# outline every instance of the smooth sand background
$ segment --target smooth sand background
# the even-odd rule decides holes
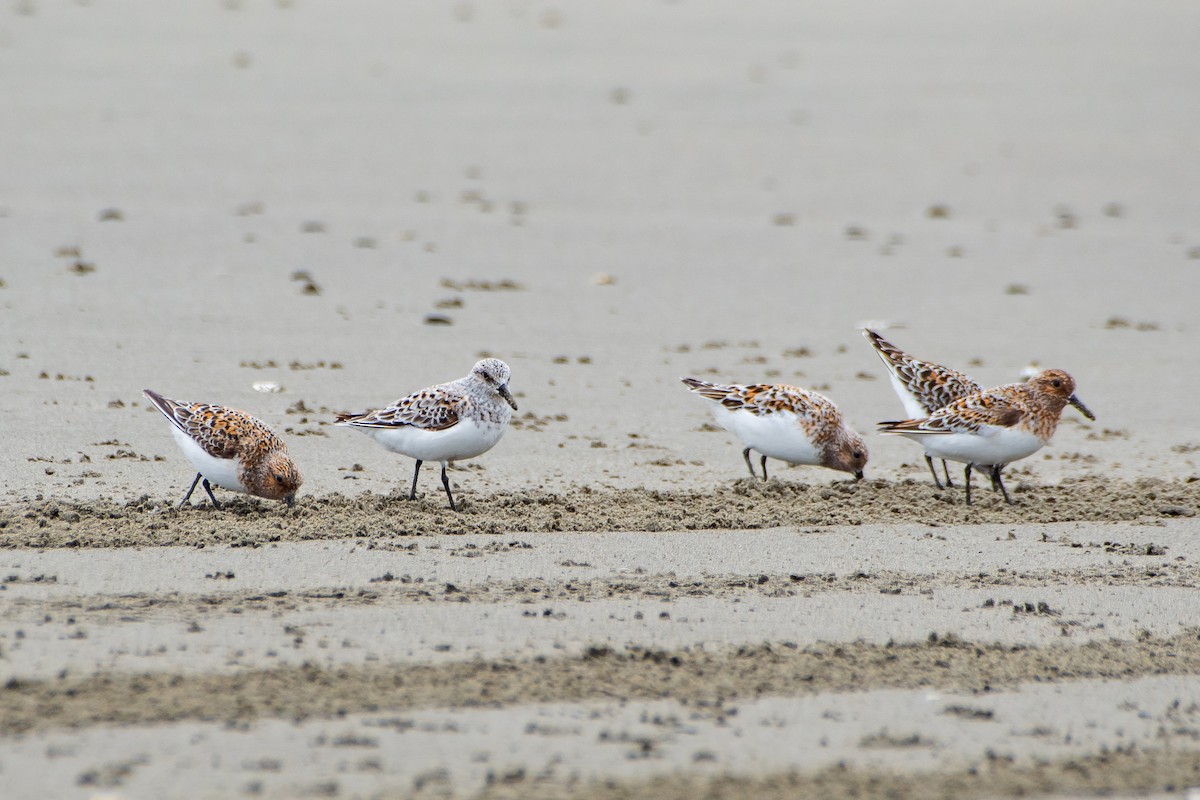
[[[32,4],[11,7],[3,28],[3,230],[5,425],[12,443],[2,455],[8,496],[175,495],[186,478],[160,420],[143,410],[140,388],[246,408],[279,427],[315,428],[283,413],[300,399],[314,409],[358,410],[465,373],[482,350],[508,359],[523,411],[547,418],[546,435],[511,435],[466,486],[709,484],[739,475],[739,452],[695,431],[706,420],[702,405],[675,382],[680,375],[794,382],[826,390],[861,431],[900,411],[856,325],[873,319],[908,325],[888,333],[914,354],[963,368],[992,385],[1013,380],[1031,360],[1071,370],[1103,427],[1124,434],[1089,446],[1093,470],[1165,477],[1195,470],[1194,454],[1169,455],[1171,445],[1196,445],[1187,401],[1200,270],[1188,249],[1200,246],[1194,91],[1200,67],[1190,35],[1199,12],[1187,5],[1021,4],[988,10],[933,3],[908,6],[594,4],[570,10],[521,4],[474,5],[196,4],[167,11],[136,4]],[[312,494],[347,488],[341,468],[364,464],[357,488],[381,491],[408,477],[408,466],[347,430],[291,440]],[[871,476],[921,475],[908,442],[874,439]],[[121,449],[171,458],[171,466],[123,462],[46,473],[40,458],[99,461]],[[452,291],[444,281],[519,281],[524,291]],[[1082,449],[1072,413],[1055,451]],[[1054,462],[1037,464],[1042,481],[1079,473]],[[660,456],[685,461],[678,469],[638,470]],[[321,295],[304,295],[295,271],[310,272]],[[284,385],[279,396],[251,391],[259,380]],[[452,318],[450,328],[422,324],[431,312]],[[72,247],[95,272],[75,274]],[[458,297],[462,309],[435,309],[437,301]],[[344,369],[288,370],[325,361]],[[594,286],[597,273],[615,276],[615,286]]]
[[[0,775],[20,796],[390,794],[745,793],[878,793],[881,785],[912,797],[1193,787],[1197,683],[1184,641],[1195,625],[1198,430],[1192,406],[1200,276],[1199,8],[1187,3],[588,3],[54,3],[20,0],[0,11],[0,513],[7,538],[0,671],[8,680]],[[974,513],[933,492],[915,445],[871,436],[870,483],[845,494],[834,473],[773,465],[772,476],[815,493],[762,492],[762,518],[738,505],[754,495],[737,446],[677,382],[678,376],[792,382],[827,393],[863,433],[901,409],[858,327],[869,321],[913,354],[965,369],[986,385],[1012,381],[1032,362],[1071,371],[1098,422],[1067,412],[1052,447],[1012,469],[1018,508],[1003,510],[982,486]],[[434,469],[425,470],[421,504],[327,499],[406,488],[412,465],[330,419],[463,374],[484,351],[509,362],[521,416],[495,451],[454,471],[467,537],[446,521]],[[244,407],[282,432],[306,477],[302,515],[235,502],[231,512],[167,512],[192,477],[161,419],[140,398],[145,385],[173,397]],[[869,651],[856,681],[760,684],[721,654],[740,647],[929,645],[930,631],[978,645],[1070,643],[1043,663],[947,680],[923,662],[889,668],[888,653]],[[652,648],[678,658],[702,644],[753,723],[678,705],[682,697],[723,707],[700,675],[655,695],[655,675],[621,672],[587,648]],[[376,672],[357,677],[340,719],[324,684],[269,671],[309,660],[318,669],[430,666],[429,701],[393,697],[371,718]],[[518,665],[505,702],[464,690],[475,711],[436,691],[478,661]],[[520,525],[522,496],[538,495],[550,516],[590,491],[633,514],[565,513],[561,535]],[[121,717],[119,685],[132,670],[180,679],[179,698]],[[987,681],[1004,684],[990,718],[946,712],[941,692],[976,692]],[[577,693],[539,694],[535,656],[550,653],[547,675],[578,674]],[[193,683],[196,673],[262,676],[262,689]],[[1142,660],[1119,666],[1089,651],[1114,636]],[[109,520],[125,544],[188,543],[193,547],[97,550]],[[488,566],[461,574],[445,564],[448,551]],[[318,529],[356,543],[293,544]],[[528,596],[531,581],[582,610]],[[1086,722],[1071,717],[1082,695],[1096,703]],[[227,547],[272,538],[286,540],[264,551]],[[1078,484],[1089,508],[1059,499]],[[204,697],[241,703],[205,712]],[[692,515],[719,531],[687,532]],[[297,706],[272,705],[276,684]],[[912,711],[932,691],[934,714]],[[417,576],[439,591],[410,593]],[[817,498],[845,511],[811,512]],[[91,678],[118,687],[88,694]]]

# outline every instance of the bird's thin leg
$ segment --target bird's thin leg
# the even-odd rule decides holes
[[[748,468],[753,478],[757,478],[757,474],[754,472],[752,464],[750,457],[751,448],[748,447],[743,450],[743,455]]]
[[[410,500],[416,500],[416,493],[417,481],[419,474],[419,472],[423,462],[418,459],[415,464],[414,474],[410,494]]]
[[[1004,465],[993,465],[992,470],[992,478],[994,487],[998,487],[999,491],[1002,493],[1007,504],[1012,504],[1012,501],[1007,492],[1004,486],[1001,475],[1001,470]]]
[[[990,469],[988,470],[988,474],[991,478],[991,492],[1000,492],[1003,487],[1002,483],[1000,481],[1000,470],[1004,469],[1004,464],[992,464]]]
[[[935,469],[932,458],[927,453],[925,457],[936,486],[939,490],[943,488]]]
[[[443,485],[445,489],[452,511],[457,511],[454,499],[451,492],[450,484],[447,473],[447,462],[442,462],[441,476]]]
[[[953,486],[948,469],[948,464],[944,459],[942,462],[943,466],[943,470],[945,475],[945,480],[947,488],[952,488]]]
[[[187,503],[195,488],[202,478],[202,474],[198,473],[195,478],[189,489],[177,506],[178,508],[182,508]]]
[[[215,509],[220,510],[222,507],[215,497],[211,489],[210,482],[206,479],[202,479],[202,485],[209,497]]]
[[[763,475],[763,481],[766,482],[768,478],[767,475],[767,469],[766,465],[767,463],[767,455],[762,455],[761,459],[761,463]]]
[[[971,506],[971,479],[972,465],[967,462],[965,469],[966,499],[966,504]]]

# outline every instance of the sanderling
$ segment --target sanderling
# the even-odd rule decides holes
[[[447,474],[447,465],[451,462],[476,457],[491,449],[500,439],[517,405],[508,390],[510,367],[496,358],[486,358],[476,363],[467,377],[418,391],[382,409],[355,414],[338,414],[337,424],[358,427],[388,449],[416,459],[410,499],[415,501],[417,480],[423,461],[440,461],[442,482],[452,509],[457,511]]]
[[[937,364],[916,359],[901,350],[874,331],[868,328],[863,330],[864,335],[880,357],[888,371],[894,391],[903,403],[906,414],[915,419],[924,418],[955,401],[973,394],[983,391],[983,387],[963,373]],[[924,455],[937,487],[941,489],[942,485],[934,468],[933,460],[928,451]],[[943,469],[947,486],[953,486],[946,463],[943,459]]]
[[[836,405],[820,394],[788,385],[719,385],[683,377],[682,382],[692,391],[711,401],[711,409],[717,422],[740,439],[745,446],[743,454],[752,477],[756,477],[750,458],[751,449],[761,454],[763,481],[767,480],[766,460],[769,456],[793,464],[816,465],[851,473],[861,480],[868,457],[867,448],[859,435],[847,426]]]
[[[1077,384],[1070,375],[1060,370],[1045,370],[1023,383],[1010,384],[967,396],[952,403],[927,417],[880,423],[880,433],[903,435],[921,443],[931,456],[965,464],[966,502],[970,505],[971,485],[970,478],[973,465],[990,465],[993,484],[1003,493],[1006,502],[1012,503],[999,475],[1004,466],[1034,453],[1049,442],[1055,431],[1061,414],[1067,404],[1073,405],[1090,420],[1096,419],[1074,393]]]
[[[285,444],[267,425],[242,411],[209,404],[177,402],[146,388],[143,393],[171,423],[171,431],[180,447],[197,471],[196,478],[178,506],[186,504],[198,483],[202,483],[215,508],[222,508],[212,492],[210,483],[226,489],[293,504],[296,492],[302,483],[301,474],[289,456]]]

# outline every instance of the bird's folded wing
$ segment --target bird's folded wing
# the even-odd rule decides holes
[[[881,433],[927,434],[978,433],[986,427],[1008,428],[1017,424],[1025,413],[1025,409],[1010,398],[1004,398],[988,393],[970,395],[955,402],[926,418],[897,421],[882,422],[879,429]]]
[[[193,404],[189,405],[175,404],[172,409],[171,420],[202,447],[206,453],[217,458],[235,458],[239,452],[239,439],[246,434],[252,420],[244,415],[232,413],[230,409],[204,404]]]
[[[399,400],[389,407],[356,415],[348,414],[339,415],[337,421],[364,427],[412,427],[433,431],[451,428],[460,421],[460,409],[466,398],[460,396],[452,397],[443,392],[434,392],[430,390],[424,390]]]

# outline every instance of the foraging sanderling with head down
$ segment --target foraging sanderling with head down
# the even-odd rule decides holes
[[[793,464],[821,466],[850,473],[861,480],[868,457],[867,449],[860,436],[846,425],[842,415],[834,403],[820,394],[784,384],[727,385],[713,384],[691,378],[682,378],[682,382],[692,391],[711,401],[711,410],[717,422],[737,437],[745,447],[743,455],[752,476],[757,478],[750,459],[751,449],[760,453],[764,482],[767,478],[766,459],[771,457]]]
[[[452,509],[457,511],[447,474],[448,463],[476,457],[490,450],[501,438],[517,405],[508,389],[511,372],[507,364],[495,358],[486,358],[476,363],[468,375],[458,380],[426,388],[398,400],[386,408],[355,414],[338,414],[336,424],[356,427],[372,437],[387,449],[416,459],[410,498],[415,501],[417,480],[423,461],[440,461],[442,482]]]
[[[216,509],[222,508],[211,490],[211,485],[268,499],[285,501],[290,507],[302,482],[302,476],[289,455],[285,444],[268,426],[245,412],[216,405],[177,402],[146,388],[143,393],[171,423],[171,431],[180,447],[197,471],[197,475],[179,505],[187,503],[197,484],[201,483]]]
[[[893,388],[910,418],[917,419],[926,417],[957,400],[982,391],[984,387],[959,371],[937,364],[916,359],[889,342],[870,328],[863,330],[864,336],[875,350],[887,368]],[[933,464],[933,459],[927,451],[925,458],[938,489],[943,488]],[[947,486],[953,486],[946,463],[943,459],[943,469]],[[991,466],[976,466],[990,470]]]
[[[1033,454],[1047,444],[1055,433],[1063,409],[1070,403],[1091,420],[1096,419],[1075,394],[1076,383],[1070,375],[1060,370],[1044,370],[1023,383],[1010,384],[970,395],[956,401],[926,417],[878,423],[880,433],[902,435],[919,442],[929,456],[965,463],[966,503],[971,503],[971,473],[974,465],[990,465],[993,484],[1003,493],[1006,502],[1012,503],[999,474],[1005,465]]]

